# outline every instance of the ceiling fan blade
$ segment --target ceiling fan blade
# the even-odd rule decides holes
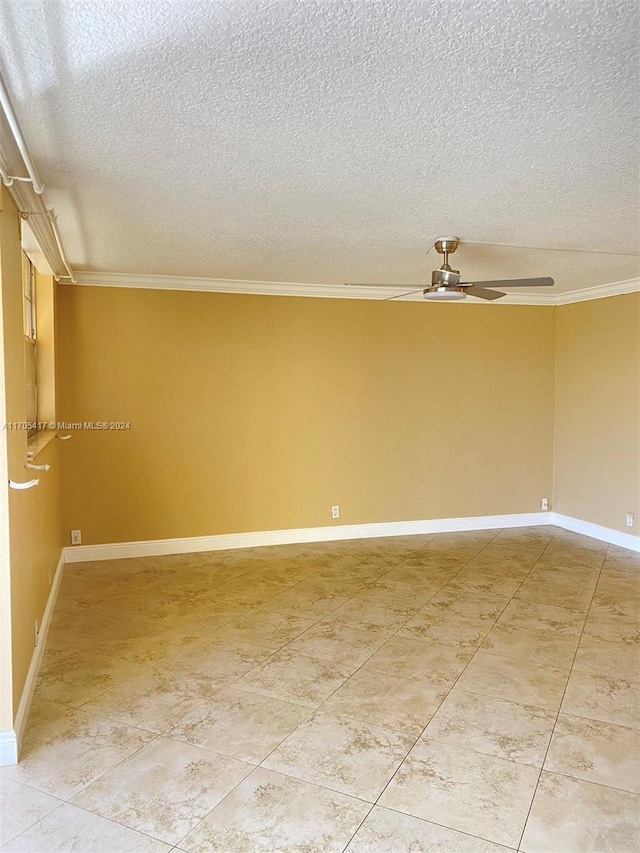
[[[463,282],[460,283],[461,286],[475,285],[491,287],[521,287],[544,286],[554,286],[554,279],[550,277],[540,277],[538,278],[533,278],[489,281],[471,282],[467,283]]]
[[[345,283],[344,286],[353,287],[373,288],[374,287],[395,289],[400,288],[404,289],[417,287],[415,283]],[[424,284],[421,289],[423,289],[428,285]]]
[[[407,292],[400,293],[391,297],[388,297],[382,301],[391,301],[415,294],[416,293],[422,293],[425,288],[421,286],[421,288]]]
[[[483,288],[475,285],[465,286],[465,291],[468,295],[487,300],[494,300],[506,296],[506,294],[502,292]]]

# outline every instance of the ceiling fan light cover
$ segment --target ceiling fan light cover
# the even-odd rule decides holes
[[[427,291],[423,294],[425,299],[431,301],[453,301],[466,299],[467,293],[457,290],[446,290]]]

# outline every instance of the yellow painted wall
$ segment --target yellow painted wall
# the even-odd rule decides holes
[[[65,446],[64,529],[81,528],[85,544],[329,525],[331,504],[341,505],[341,524],[537,511],[552,489],[555,308],[551,307],[411,304],[64,286],[59,289],[59,415],[67,421],[130,421],[130,431],[78,432]]]
[[[2,605],[4,652],[0,703],[2,710],[1,730],[11,729],[34,650],[34,622],[42,619],[50,587],[49,576],[53,577],[62,545],[59,442],[52,442],[37,458],[38,465],[49,461],[53,468],[47,473],[38,473],[42,485],[29,491],[10,491],[5,484],[7,476],[22,482],[35,474],[25,469],[27,446],[27,430],[2,430],[0,434],[0,472],[5,474],[0,489],[0,523],[4,524],[5,535],[0,536],[0,571],[5,595]],[[0,387],[3,423],[26,421],[26,407],[22,306],[20,229],[19,214],[3,187],[0,214],[0,263],[2,318],[1,334],[2,364]]]
[[[557,309],[557,360],[555,496],[555,509],[560,513],[637,535],[640,522],[640,292],[562,306]],[[636,523],[632,529],[625,526],[625,514],[635,512]]]

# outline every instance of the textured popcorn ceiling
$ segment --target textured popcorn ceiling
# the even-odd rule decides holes
[[[637,277],[638,247],[638,7],[635,0],[424,0],[170,0],[1,0],[0,5],[0,54],[20,121],[47,188],[47,202],[55,204],[72,265],[85,270],[297,282],[402,281],[421,283],[437,262],[425,253],[435,235],[455,234],[466,240],[579,250],[574,252],[463,246],[454,259],[467,278],[554,274],[558,292]]]

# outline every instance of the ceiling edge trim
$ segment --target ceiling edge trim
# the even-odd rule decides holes
[[[293,296],[300,297],[380,300],[397,295],[397,290],[376,288],[352,288],[339,285],[241,280],[214,279],[190,277],[117,273],[81,272],[76,272],[77,285],[143,289],[180,290],[200,292],[216,292],[252,295]],[[473,304],[559,305],[616,295],[640,290],[640,279],[631,279],[555,295],[512,293],[495,303],[473,300]],[[420,294],[402,301],[423,301]],[[450,304],[472,304],[465,301]]]
[[[557,305],[562,305],[619,295],[639,291],[640,289],[640,278],[633,279],[605,284],[558,294],[555,298]]]

